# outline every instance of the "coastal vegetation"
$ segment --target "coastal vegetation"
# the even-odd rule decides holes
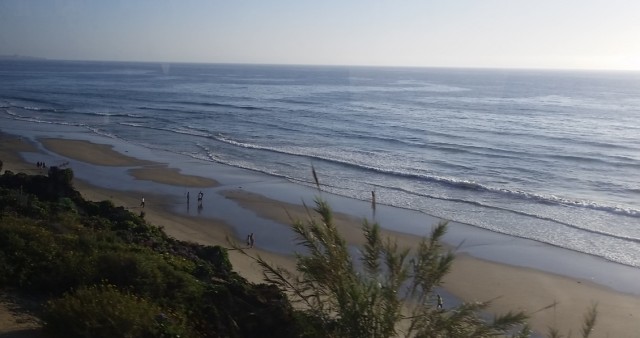
[[[366,243],[358,255],[346,244],[334,225],[330,206],[320,198],[307,221],[295,220],[291,226],[305,252],[297,255],[296,272],[273,266],[259,256],[254,257],[263,266],[267,284],[252,284],[233,271],[226,249],[219,246],[206,246],[173,239],[141,217],[108,201],[88,202],[72,187],[73,171],[51,167],[47,176],[5,172],[0,178],[0,289],[35,299],[35,315],[42,320],[45,332],[52,337],[450,337],[530,336],[524,312],[510,312],[490,319],[484,311],[489,303],[473,303],[439,309],[433,295],[454,261],[453,253],[444,249],[440,241],[446,230],[446,224],[440,224],[412,251],[400,248],[393,240],[381,238],[379,224],[363,224]],[[587,315],[582,332],[582,337],[588,337],[595,323],[596,312],[594,307]],[[560,337],[559,332],[551,331],[549,336]]]
[[[328,333],[334,337],[490,337],[509,334],[518,329],[514,336],[525,337],[531,333],[524,323],[527,317],[523,312],[510,312],[487,321],[482,318],[480,311],[486,309],[489,303],[468,303],[445,311],[437,302],[434,288],[440,285],[443,278],[450,268],[454,257],[452,252],[445,252],[440,241],[446,230],[446,223],[437,224],[429,238],[423,238],[416,250],[400,249],[395,241],[381,238],[379,225],[364,222],[363,229],[366,240],[358,267],[334,224],[331,210],[325,201],[317,198],[315,210],[319,218],[310,217],[307,222],[295,221],[291,227],[308,254],[297,254],[296,273],[273,266],[259,256],[255,259],[264,268],[266,280],[277,285],[301,305],[307,315],[314,318],[314,331]]]
[[[233,271],[225,249],[183,242],[170,238],[159,228],[147,223],[144,219],[108,201],[94,202],[84,200],[71,184],[73,171],[51,167],[47,176],[5,172],[0,178],[0,289],[36,298],[36,315],[43,320],[45,333],[55,337],[299,337],[293,310],[283,294],[273,285],[250,283]]]
[[[370,224],[365,218],[362,225],[365,244],[356,250],[350,248],[334,223],[332,210],[325,200],[317,197],[312,211],[307,208],[307,220],[292,219],[291,230],[295,233],[298,245],[304,249],[304,254],[296,253],[296,271],[289,271],[285,268],[271,264],[259,255],[253,256],[232,241],[233,247],[253,259],[263,268],[265,280],[280,287],[308,320],[305,331],[311,336],[379,338],[386,337],[420,337],[429,338],[452,337],[528,337],[533,333],[526,321],[528,316],[524,311],[510,312],[490,318],[486,312],[490,301],[465,303],[444,309],[441,296],[435,292],[453,264],[455,254],[443,246],[441,240],[447,230],[447,222],[442,222],[433,228],[430,237],[423,237],[416,248],[400,248],[396,240],[382,237],[379,223]],[[597,307],[595,303],[585,315],[581,333],[582,338],[590,337],[597,318]],[[563,335],[556,328],[549,328],[548,337],[559,338]],[[319,192],[321,187],[316,171],[312,166],[312,175]],[[372,192],[372,212],[376,210],[375,192]],[[553,303],[539,312],[553,307]]]

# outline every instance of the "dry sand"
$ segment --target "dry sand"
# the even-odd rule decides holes
[[[45,138],[39,140],[45,148],[60,155],[75,159],[80,161],[103,166],[130,166],[151,164],[151,162],[138,159],[120,153],[113,150],[113,145],[97,144],[88,141],[80,140],[71,140],[63,139]]]
[[[44,337],[41,328],[41,324],[37,318],[30,314],[28,310],[25,309],[25,305],[28,301],[16,298],[0,292],[0,338],[25,338]]]
[[[134,166],[142,166],[144,167],[133,168],[128,171],[130,175],[139,180],[146,180],[171,185],[189,187],[214,187],[218,185],[218,182],[212,179],[203,177],[181,174],[179,169],[175,168],[169,168],[167,165],[139,159],[116,152],[111,145],[97,144],[88,141],[47,138],[38,139],[46,149],[68,158],[100,166],[121,166],[125,167]]]
[[[511,310],[524,310],[531,313],[557,301],[555,308],[534,313],[530,321],[534,329],[545,333],[550,326],[555,326],[565,335],[572,331],[574,335],[579,333],[583,314],[591,303],[597,303],[599,312],[596,328],[592,337],[640,337],[640,297],[619,292],[582,280],[560,276],[526,268],[510,266],[478,259],[467,255],[459,255],[455,260],[452,271],[445,279],[444,288],[466,301],[481,301],[495,299],[490,310],[501,313]],[[220,220],[178,215],[167,211],[160,205],[148,205],[145,209],[146,217],[151,223],[162,226],[169,235],[178,239],[205,244],[229,246],[226,237],[232,237],[232,227]],[[112,147],[85,142],[47,139],[47,148],[64,156],[96,164],[106,163],[129,166],[137,162],[140,166],[149,165],[147,161],[139,161],[113,151]],[[291,219],[306,219],[307,211],[303,206],[280,202],[240,190],[226,190],[223,195],[262,217],[289,225]],[[125,192],[94,187],[85,182],[76,181],[75,186],[88,200],[111,200],[117,205],[129,206],[132,211],[137,212],[139,192]],[[250,281],[261,282],[261,271],[251,259],[232,250],[230,256],[234,269]],[[360,221],[348,215],[335,214],[336,223],[349,243],[361,243]],[[23,148],[19,141],[16,145],[5,146],[5,135],[0,151],[0,159],[5,161],[5,168],[28,167],[15,156],[14,150],[30,151],[34,148]],[[293,257],[280,255],[253,248],[248,253],[257,254],[276,264],[292,269],[294,265]],[[385,234],[396,237],[401,246],[413,246],[419,240],[416,236],[385,231]],[[136,170],[139,179],[156,180],[161,183],[165,183],[147,170]],[[91,153],[100,152],[100,163],[94,162],[95,157],[81,159],[83,154]],[[181,184],[179,172],[165,168],[176,173],[170,184]],[[5,158],[15,161],[8,167]]]
[[[617,292],[590,282],[547,273],[531,269],[506,265],[480,259],[465,254],[456,256],[452,270],[444,279],[444,288],[465,301],[482,301],[493,300],[491,310],[497,313],[505,313],[511,310],[521,310],[532,313],[554,303],[558,304],[553,308],[535,313],[529,322],[537,331],[545,331],[552,326],[559,328],[564,335],[570,330],[577,334],[581,326],[584,313],[592,303],[597,303],[599,312],[598,323],[592,337],[640,337],[640,323],[635,322],[640,316],[640,297]],[[256,194],[238,190],[224,192],[227,197],[236,201],[241,205],[256,212],[261,216],[286,224],[290,224],[290,219],[306,219],[307,211],[303,206],[275,201]],[[361,244],[364,240],[360,228],[361,220],[342,214],[334,214],[335,222],[348,243]],[[401,247],[415,248],[420,239],[416,236],[385,230],[383,234],[397,240]]]
[[[37,173],[41,171],[35,164],[28,163],[19,156],[19,152],[38,152],[37,148],[26,140],[21,138],[12,136],[2,133],[0,133],[0,160],[3,161],[3,170],[8,170],[16,172],[23,172],[31,174]]]

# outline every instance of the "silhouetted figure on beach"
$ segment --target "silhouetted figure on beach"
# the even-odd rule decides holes
[[[254,235],[252,232],[249,236],[249,247],[252,248],[253,248],[254,244]]]
[[[191,193],[187,192],[187,197],[186,195],[187,200],[187,204],[189,204],[190,198],[190,194]]]
[[[246,240],[246,244],[248,248],[250,245],[250,237],[252,236],[248,235],[247,234]]]
[[[201,205],[202,203],[203,195],[204,195],[201,190],[198,195],[198,204]]]
[[[443,301],[442,297],[438,294],[437,295],[437,309],[442,310],[443,308]]]
[[[145,200],[143,196],[141,199],[140,207],[141,206],[143,209],[145,206]]]

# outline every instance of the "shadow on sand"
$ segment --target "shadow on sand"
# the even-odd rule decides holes
[[[0,338],[44,338],[45,336],[41,328],[26,328],[24,329],[18,329],[14,331],[2,333],[0,333]]]

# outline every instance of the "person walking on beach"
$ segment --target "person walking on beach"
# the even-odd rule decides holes
[[[143,196],[141,199],[140,207],[141,206],[143,209],[145,206],[145,200]]]
[[[437,295],[437,309],[442,310],[443,308],[443,301],[442,297],[438,294]]]
[[[201,190],[198,195],[198,204],[200,205],[202,204],[203,194]]]
[[[254,235],[252,232],[249,236],[249,247],[252,248],[253,248],[254,244]]]

